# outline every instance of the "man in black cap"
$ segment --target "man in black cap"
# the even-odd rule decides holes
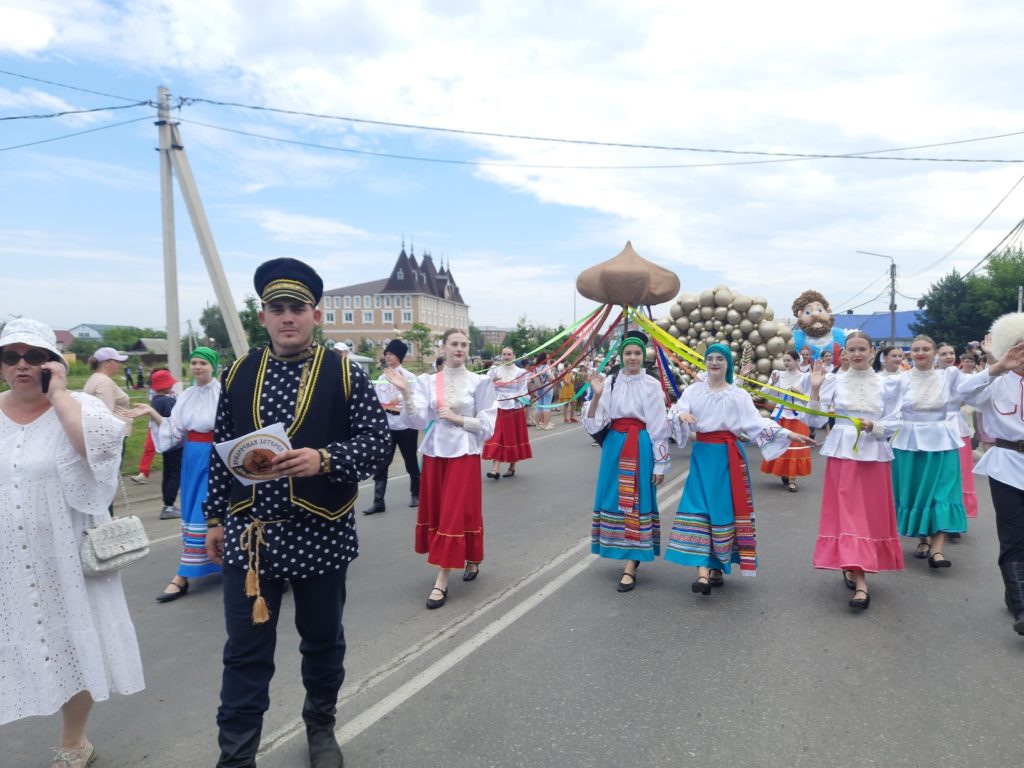
[[[211,459],[209,493],[204,509],[208,526],[207,547],[211,559],[222,564],[227,637],[218,721],[220,753],[217,768],[249,768],[254,766],[273,673],[277,618],[286,581],[293,589],[296,626],[302,639],[302,677],[306,695],[303,711],[312,768],[340,768],[344,762],[334,734],[337,695],[343,681],[345,644],[342,622],[347,565],[359,553],[352,512],[358,493],[357,482],[369,476],[388,451],[387,422],[364,371],[312,341],[320,317],[321,279],[310,266],[293,259],[276,259],[260,265],[253,280],[263,305],[258,317],[272,339],[269,348],[253,348],[224,372],[215,428],[215,442],[234,439],[276,423],[284,425],[293,448],[275,456],[271,464],[280,477],[248,486],[239,483],[215,451]]]
[[[390,450],[374,474],[374,500],[370,507],[362,511],[365,516],[385,511],[385,498],[389,469],[393,459],[396,446],[400,450],[410,481],[410,507],[418,507],[420,472],[417,455],[418,430],[409,427],[408,420],[403,411],[403,400],[400,392],[384,378],[381,383],[376,385],[377,396],[387,416],[391,439]],[[415,381],[416,376],[403,367],[402,363],[408,351],[408,346],[400,340],[394,339],[389,342],[384,351],[384,364],[399,373],[410,382]]]

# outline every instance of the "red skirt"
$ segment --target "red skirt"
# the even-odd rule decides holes
[[[495,429],[492,437],[485,442],[482,455],[482,459],[503,462],[515,462],[532,458],[532,450],[530,445],[524,409],[498,409]]]
[[[482,486],[479,455],[473,454],[453,458],[423,457],[415,542],[415,552],[427,555],[428,564],[447,569],[462,569],[467,562],[483,562]]]
[[[762,473],[770,474],[781,477],[799,477],[810,476],[812,472],[810,446],[802,446],[792,445],[780,457],[772,461],[763,460],[760,468]],[[800,435],[809,436],[809,429],[807,425],[798,419],[781,418],[778,425]]]
[[[818,534],[813,557],[813,567],[824,569],[857,569],[872,573],[883,571],[902,571],[904,567],[901,543],[897,531],[890,462],[861,461],[831,457],[827,459]]]
[[[978,518],[978,504],[973,471],[973,451],[971,447],[969,437],[964,437],[962,446],[959,451],[963,501],[968,518]]]

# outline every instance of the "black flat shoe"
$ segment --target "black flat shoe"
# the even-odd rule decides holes
[[[708,579],[711,587],[720,587],[724,586],[725,580],[722,571],[713,568],[710,572]]]
[[[856,596],[848,602],[849,607],[860,610],[867,610],[870,604],[870,596],[866,589],[858,589],[854,592]],[[859,594],[864,594],[863,598],[856,597]]]
[[[492,472],[490,471],[486,473],[486,477],[496,480],[500,479],[500,474],[497,472]]]
[[[159,603],[166,603],[174,601],[187,594],[189,587],[189,582],[186,580],[184,584],[180,585],[175,582],[171,582],[170,586],[177,587],[177,591],[168,593],[168,592],[161,593],[155,600]]]
[[[510,468],[507,472],[502,475],[503,477],[510,478],[515,476],[516,472],[514,468]]]
[[[848,577],[848,571],[842,570],[842,576],[844,581],[847,588],[851,590],[856,590],[856,584],[853,580]]]
[[[932,548],[927,542],[919,542],[913,556],[918,559],[928,559]]]
[[[383,513],[385,510],[385,504],[378,502],[374,502],[370,507],[362,511],[362,515],[370,515],[379,513]]]
[[[473,563],[467,562],[465,568],[463,576],[463,581],[469,582],[475,580],[479,573],[479,563]],[[470,570],[471,565],[475,570]]]
[[[436,592],[438,592],[443,596],[439,599],[434,599],[428,596],[426,603],[426,607],[429,609],[435,609],[444,605],[447,598],[448,590],[434,587],[431,591],[430,595],[432,595]]]
[[[711,587],[710,578],[701,576],[691,584],[691,590],[692,592],[706,596],[711,594]]]
[[[414,508],[418,507],[419,503],[418,496],[412,496],[408,505],[410,508]]]
[[[637,575],[636,570],[632,575],[624,571],[623,572],[617,587],[617,591],[621,593],[632,591],[636,585],[637,581]],[[627,582],[626,579],[630,579]]]
[[[937,552],[931,554],[928,558],[929,567],[934,569],[945,568],[950,568],[952,565],[951,561],[941,552]],[[941,556],[941,560],[935,559]]]

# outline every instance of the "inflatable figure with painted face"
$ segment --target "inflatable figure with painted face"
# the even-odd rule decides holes
[[[797,320],[793,330],[794,347],[799,353],[805,348],[810,350],[812,359],[817,360],[825,350],[831,351],[833,360],[839,360],[840,351],[844,345],[847,331],[839,328],[834,328],[834,322],[828,302],[822,294],[813,290],[806,290],[793,302],[792,311]]]

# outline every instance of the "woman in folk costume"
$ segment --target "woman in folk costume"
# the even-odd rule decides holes
[[[915,367],[899,377],[902,400],[902,424],[890,441],[894,450],[893,479],[898,529],[901,535],[921,537],[914,557],[927,560],[931,568],[948,568],[952,563],[943,553],[948,534],[966,531],[966,512],[963,501],[959,452],[962,442],[955,419],[949,416],[950,402],[961,402],[956,392],[961,374],[954,366],[941,371],[934,368],[935,343],[929,336],[919,335],[913,339],[910,353]]]
[[[977,496],[973,474],[973,450],[971,446],[971,428],[962,410],[963,401],[953,395],[947,402],[947,417],[955,423],[961,440],[961,445],[958,452],[960,468],[963,501],[968,518],[976,518],[978,514]],[[951,344],[943,342],[938,345],[936,368],[941,371],[956,366],[957,361],[955,349]],[[952,534],[951,538],[958,538],[960,534]],[[968,376],[968,373],[961,371],[961,376]]]
[[[905,355],[902,349],[897,346],[886,346],[881,348],[876,357],[874,365],[874,370],[884,377],[898,376],[906,370],[903,366]]]
[[[509,346],[501,350],[501,364],[490,368],[487,373],[495,387],[498,410],[494,433],[484,445],[482,459],[492,461],[492,467],[486,477],[496,480],[500,477],[500,463],[510,464],[504,477],[515,477],[516,465],[519,461],[532,458],[524,407],[521,398],[528,397],[527,371],[516,365],[514,352]]]
[[[746,455],[737,437],[744,435],[755,440],[767,457],[778,456],[792,442],[804,445],[816,444],[808,437],[791,431],[760,415],[747,392],[733,385],[733,358],[730,348],[717,342],[708,347],[704,357],[708,377],[686,388],[670,413],[676,442],[682,448],[692,431],[696,433],[696,441],[691,452],[690,467],[665,554],[666,561],[697,567],[697,579],[690,585],[693,592],[708,596],[712,586],[722,586],[732,563],[739,563],[742,572],[754,576],[756,567],[756,540],[752,499]]]
[[[845,346],[851,369],[843,376],[829,376],[819,362],[810,377],[811,408],[852,416],[862,420],[863,431],[859,433],[852,421],[838,418],[836,428],[830,432],[820,452],[827,458],[818,532],[813,558],[814,568],[842,571],[844,583],[855,592],[847,605],[861,610],[869,608],[870,600],[865,573],[904,570],[902,550],[896,527],[891,470],[893,452],[887,440],[900,425],[900,382],[892,377],[884,378],[871,369],[871,340],[864,332],[854,331],[847,335]],[[826,418],[807,415],[808,421],[820,426]]]
[[[463,581],[472,581],[477,577],[484,554],[480,462],[484,442],[494,433],[497,410],[494,385],[488,377],[467,371],[465,365],[469,352],[469,334],[458,329],[448,329],[443,336],[444,368],[435,374],[422,376],[411,383],[391,369],[385,369],[384,375],[401,393],[410,427],[423,430],[432,422],[420,445],[423,461],[414,551],[427,555],[427,562],[439,569],[426,603],[428,609],[440,608],[447,600],[449,571],[464,568]]]
[[[670,465],[668,442],[670,430],[666,415],[663,392],[658,380],[646,374],[643,367],[648,338],[640,331],[629,331],[624,337],[619,348],[623,367],[606,380],[597,372],[590,379],[593,396],[583,416],[583,426],[594,436],[608,426],[603,442],[592,517],[591,552],[606,558],[626,561],[618,587],[619,592],[632,591],[637,581],[637,569],[641,561],[652,562],[660,553],[660,525],[656,494]]]
[[[169,417],[164,418],[149,404],[137,406],[133,411],[149,415],[151,422],[150,430],[157,450],[163,453],[183,446],[180,487],[181,497],[182,554],[176,574],[163,592],[155,599],[161,603],[172,602],[188,593],[190,579],[221,572],[221,567],[210,560],[206,551],[207,526],[203,512],[203,503],[207,497],[211,451],[213,443],[213,432],[221,386],[216,374],[219,361],[218,353],[209,347],[199,346],[192,352],[189,361],[189,370],[195,383],[179,396]]]
[[[995,361],[979,374],[961,380],[957,392],[983,413],[986,426],[994,440],[994,446],[984,454],[974,471],[988,478],[995,513],[999,550],[998,563],[1003,578],[1005,603],[1013,616],[1013,630],[1024,636],[1024,313],[1011,313],[996,319],[984,348]]]
[[[760,469],[762,473],[778,476],[790,492],[797,492],[796,477],[810,476],[812,472],[810,448],[804,445],[791,445],[781,456],[773,460],[763,459]],[[777,398],[795,402],[795,398],[777,391],[783,389],[799,394],[805,395],[809,392],[808,375],[799,370],[800,355],[792,350],[785,353],[783,357],[784,371],[773,371],[767,384],[778,389],[763,388],[762,391]],[[800,418],[796,411],[779,404],[772,413],[772,417],[782,427],[792,432],[809,436],[809,428]]]

